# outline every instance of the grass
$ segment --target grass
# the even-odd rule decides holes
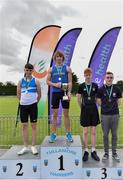
[[[16,136],[14,135],[15,123],[17,110],[18,104],[18,99],[14,96],[4,96],[0,97],[0,146],[8,146],[14,144],[22,144],[21,128],[21,124],[19,123],[17,128],[16,131]],[[70,108],[70,113],[72,129],[72,133],[75,135],[81,134],[80,135],[82,138],[82,128],[79,123],[80,108],[78,107],[76,96],[72,97]],[[46,135],[48,135],[47,115],[47,108],[46,109],[44,113],[44,117],[41,119],[39,119],[38,124],[37,143],[40,145]],[[123,147],[123,135],[122,131],[123,127],[123,98],[121,103],[120,110],[122,115],[120,119],[120,121],[118,133],[119,138],[118,139],[118,145],[119,147]],[[97,128],[97,139],[96,139],[98,148],[99,147],[102,146],[102,132],[100,124]],[[64,135],[64,124],[62,119],[62,123],[61,128],[59,128],[57,132],[59,136],[60,135]],[[29,129],[29,140],[31,143],[31,126]],[[90,143],[90,138],[88,139],[89,143]],[[46,102],[46,107],[47,107],[47,103]]]
[[[0,96],[0,116],[6,115],[10,116],[13,115],[11,116],[16,116],[17,112],[18,104],[19,103],[17,97],[15,96]],[[78,116],[80,112],[80,108],[78,106],[77,102],[76,97],[72,97],[72,101],[70,105],[70,115],[75,115],[73,116],[77,115]],[[44,113],[45,116],[47,116],[47,107]],[[46,108],[47,106],[47,101],[46,103]]]

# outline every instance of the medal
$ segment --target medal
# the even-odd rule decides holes
[[[111,102],[111,99],[108,99],[109,102]]]
[[[92,97],[88,96],[88,100],[91,100],[91,98]]]
[[[28,90],[26,90],[25,92],[27,95],[28,91]]]
[[[61,81],[62,79],[61,75],[62,77],[62,67],[58,67],[56,66],[57,73],[59,77],[58,76],[58,81]]]
[[[32,79],[32,78],[28,81],[27,77],[26,80],[26,85],[25,89],[26,87],[25,94],[28,94],[28,88]]]

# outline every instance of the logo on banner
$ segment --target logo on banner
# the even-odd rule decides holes
[[[46,60],[42,59],[38,64],[34,64],[34,67],[33,76],[39,79],[40,79],[44,78],[47,74],[46,65]]]

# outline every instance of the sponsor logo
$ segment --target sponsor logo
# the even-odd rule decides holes
[[[46,65],[46,60],[42,59],[38,64],[34,64],[34,67],[33,76],[39,79],[40,79],[44,78],[47,74]]]

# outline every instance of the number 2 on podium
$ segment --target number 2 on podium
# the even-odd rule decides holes
[[[21,169],[22,171],[23,165],[22,163],[17,163],[16,166],[19,166],[19,169],[16,175],[17,176],[23,176],[23,172],[20,173]]]

